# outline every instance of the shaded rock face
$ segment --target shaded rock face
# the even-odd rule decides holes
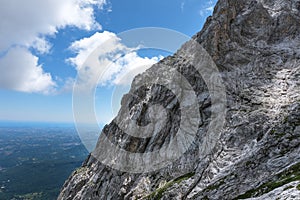
[[[201,119],[200,125],[195,142],[190,147],[188,151],[170,165],[157,171],[143,174],[135,174],[118,171],[105,166],[91,156],[86,161],[81,168],[74,172],[66,182],[58,199],[217,199],[299,199],[300,169],[300,28],[300,0],[259,0],[255,1],[243,0],[219,0],[215,8],[213,16],[209,17],[201,31],[192,38],[200,43],[211,56],[217,65],[226,88],[227,100],[227,109],[226,122],[217,143],[209,154],[205,155],[201,154],[199,149],[211,118],[211,104],[207,87],[204,81],[195,73],[179,50],[174,56],[168,57],[145,72],[151,75],[155,71],[159,71],[164,64],[171,66],[187,76],[197,94]],[[168,142],[176,132],[178,120],[175,115],[169,117],[163,132],[150,138],[142,139],[134,138],[119,130],[117,125],[113,123],[106,126],[102,132],[114,143],[131,152],[145,152],[159,149],[164,142]],[[156,101],[166,106],[175,113],[180,111],[178,103],[174,102],[174,98],[165,88],[159,87],[137,91],[136,98],[126,94],[122,101],[122,108],[130,108],[140,124],[147,123],[147,117],[144,111],[154,101],[146,101],[148,94],[154,95]],[[143,81],[136,77],[132,85],[132,92],[136,91],[134,87],[137,82]]]

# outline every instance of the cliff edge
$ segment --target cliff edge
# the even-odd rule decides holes
[[[165,66],[170,66],[186,76],[196,92],[201,120],[194,142],[182,156],[171,164],[154,172],[140,173],[131,173],[118,171],[104,165],[92,156],[87,159],[81,168],[75,171],[65,183],[58,198],[59,200],[88,199],[245,199],[300,199],[300,13],[300,0],[219,0],[212,16],[208,18],[202,30],[193,37],[208,53],[216,64],[223,82],[226,93],[226,118],[225,123],[219,133],[219,137],[209,153],[203,155],[201,148],[212,115],[210,94],[205,81],[195,73],[185,58],[184,49],[193,53],[188,41],[175,55],[166,58],[146,71],[145,74],[151,76],[152,73],[162,71]],[[156,97],[156,103],[162,104],[176,115],[169,117],[163,131],[150,138],[140,139],[130,136],[119,130],[117,125],[113,122],[104,128],[99,140],[103,139],[103,134],[112,142],[131,152],[149,152],[160,148],[162,144],[171,140],[176,132],[177,115],[180,110],[178,103],[174,102],[174,97],[166,90],[160,86],[136,90],[135,85],[141,81],[138,76],[133,81],[131,91],[135,96],[126,94],[122,101],[122,107],[118,117],[122,117],[122,109],[130,109],[134,113],[141,124],[146,123],[147,119],[144,109],[154,103],[149,100],[149,96]]]

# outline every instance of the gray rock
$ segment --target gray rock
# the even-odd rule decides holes
[[[227,107],[226,122],[220,133],[220,137],[210,153],[204,155],[200,150],[212,116],[211,99],[205,81],[195,73],[186,60],[182,49],[191,50],[188,43],[173,56],[166,58],[145,72],[145,75],[150,77],[153,73],[164,72],[163,66],[168,65],[180,71],[188,79],[196,93],[201,115],[201,121],[196,138],[185,154],[168,166],[154,172],[136,174],[118,171],[102,164],[92,156],[87,159],[81,168],[75,171],[65,183],[58,198],[59,200],[80,199],[211,199],[300,199],[297,187],[300,179],[300,36],[300,1],[296,0],[283,1],[279,0],[219,0],[214,10],[213,16],[208,18],[202,30],[192,38],[203,46],[213,59],[221,74],[227,94]],[[138,89],[134,87],[143,79],[137,75],[132,84],[131,92],[136,92],[138,99],[129,94],[124,96],[118,117],[122,117],[122,110],[130,108],[136,120],[143,124],[149,120],[145,110],[152,104],[147,97],[155,95],[156,102],[163,105],[176,114],[167,120],[164,131],[149,138],[135,138],[121,131],[115,123],[105,126],[99,140],[103,139],[102,134],[106,135],[110,141],[131,152],[149,152],[160,149],[162,145],[172,140],[178,128],[178,105],[173,95],[162,87]]]

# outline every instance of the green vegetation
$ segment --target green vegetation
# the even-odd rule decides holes
[[[29,200],[51,200],[56,199],[65,181],[75,169],[79,167],[87,156],[89,154],[80,143],[80,141],[74,128],[0,128],[0,157],[0,199]]]
[[[284,191],[295,187],[291,185],[289,186],[287,186],[287,187],[282,190]]]
[[[287,134],[283,132],[278,132],[273,129],[270,131],[270,135],[276,136],[274,137],[278,139],[281,138]]]
[[[298,163],[292,166],[288,169],[281,173],[276,176],[276,179],[278,180],[269,182],[263,184],[257,188],[250,190],[243,194],[235,198],[236,199],[243,199],[260,196],[273,190],[289,183],[295,181],[300,180],[300,163]]]
[[[154,199],[161,199],[161,198],[163,194],[167,189],[171,187],[175,184],[177,183],[178,184],[185,180],[186,180],[195,175],[195,173],[193,172],[189,173],[188,173],[174,179],[168,182],[163,186],[162,187],[157,189],[153,192],[147,196],[142,199],[149,199],[147,200]]]
[[[85,167],[80,167],[75,170],[75,174],[79,174],[87,170],[89,168]]]
[[[298,184],[296,188],[299,190],[300,190],[300,183],[299,186]]]
[[[244,164],[248,167],[252,165],[252,164],[256,164],[252,161],[250,160],[248,161]]]
[[[208,186],[204,191],[205,193],[205,191],[209,191],[217,189],[226,182],[223,180],[226,178],[222,179],[221,180],[216,183],[218,184],[213,184]]]
[[[16,194],[15,199],[30,200],[35,200],[42,199],[43,197],[43,193],[38,193],[34,192],[36,193],[31,193],[23,195],[17,195]]]
[[[277,133],[275,137],[277,138],[281,138],[287,134],[285,133],[278,133],[278,135]]]
[[[275,134],[275,130],[273,128],[270,132],[271,135]]]
[[[297,135],[292,135],[286,138],[291,141],[292,140],[300,139],[299,138],[299,136]]]

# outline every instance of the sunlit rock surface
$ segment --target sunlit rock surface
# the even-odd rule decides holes
[[[187,152],[169,166],[157,171],[143,174],[137,174],[121,172],[110,168],[103,165],[90,155],[81,168],[74,172],[66,182],[58,199],[202,199],[299,199],[300,163],[300,23],[300,0],[259,0],[255,1],[245,0],[219,0],[215,8],[213,16],[208,18],[202,30],[193,37],[203,46],[215,62],[221,74],[227,94],[227,110],[226,121],[219,138],[211,153],[204,155],[200,153],[199,149],[211,118],[211,104],[207,87],[201,77],[197,77],[179,50],[174,56],[166,58],[146,72],[150,74],[155,71],[163,70],[162,66],[167,65],[182,70],[181,73],[186,74],[197,94],[201,117],[201,121],[196,139]],[[116,124],[112,123],[106,126],[102,132],[114,143],[131,152],[144,152],[159,149],[163,143],[169,141],[176,132],[177,114],[164,125],[165,130],[149,139],[139,139],[131,137],[119,130]],[[174,113],[178,112],[178,106],[171,94],[159,87],[153,90],[148,88],[135,93],[139,98],[125,96],[122,101],[122,108],[130,108],[142,124],[148,120],[140,105],[143,102],[147,108],[147,97],[152,93],[158,97],[161,104],[166,104]],[[133,86],[140,80],[136,76]]]

